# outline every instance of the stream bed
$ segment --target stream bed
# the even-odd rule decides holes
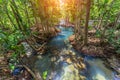
[[[83,80],[77,76],[82,75],[86,77],[86,80],[120,80],[120,79],[117,79],[114,75],[114,71],[113,71],[109,69],[103,64],[104,62],[103,60],[99,58],[95,58],[90,56],[83,55],[82,53],[78,52],[74,49],[72,47],[68,47],[71,46],[68,41],[68,37],[73,34],[73,28],[70,27],[68,28],[63,27],[59,26],[58,28],[62,29],[61,30],[61,32],[56,36],[52,39],[48,45],[49,46],[50,46],[54,49],[58,49],[60,52],[61,50],[60,54],[64,52],[63,50],[71,49],[70,50],[72,51],[78,56],[82,57],[84,60],[85,66],[86,64],[86,69],[80,72],[76,69],[73,69],[73,65],[67,63],[62,60],[63,57],[62,56],[52,57],[51,56],[52,53],[48,51],[46,55],[40,56],[37,57],[39,58],[35,63],[35,68],[41,73],[45,73],[43,72],[47,71],[47,76],[46,80],[49,80],[51,76],[51,80]],[[78,73],[79,75],[77,75]]]

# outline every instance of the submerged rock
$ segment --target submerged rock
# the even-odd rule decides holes
[[[69,50],[63,49],[65,50],[61,50],[63,51],[59,54],[61,54],[60,60],[61,59],[60,61],[64,61],[68,63],[68,64],[72,64],[77,68],[81,70],[86,68],[86,66],[85,66],[83,58],[82,58],[78,56],[78,58],[75,53],[76,52],[71,51],[73,50]]]
[[[61,55],[76,55],[74,54],[76,53],[71,50],[63,49],[60,54]]]
[[[105,77],[100,74],[98,74],[91,79],[95,80],[106,80]]]
[[[74,52],[71,50],[63,49],[59,55],[60,57],[61,58],[57,61],[59,65],[60,63],[62,64],[58,66],[61,68],[60,73],[61,71],[61,76],[60,74],[59,79],[54,78],[56,79],[54,80],[86,80],[85,76],[80,75],[80,72],[87,67],[85,65],[84,63],[82,58],[81,60],[81,57],[77,57],[75,53],[76,52]],[[57,73],[55,77],[58,77]]]
[[[78,71],[74,66],[75,65],[70,65],[68,66],[67,66],[64,68],[63,69],[64,72],[61,78],[61,80],[85,80],[85,77],[80,75],[79,73],[79,69]]]
[[[70,64],[71,63],[72,63],[71,59],[69,57],[68,59],[67,57],[66,62]]]

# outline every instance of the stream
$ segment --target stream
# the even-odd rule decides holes
[[[80,73],[78,71],[77,69],[71,70],[73,69],[73,65],[71,64],[69,64],[63,61],[62,58],[63,58],[62,55],[55,58],[50,56],[52,55],[50,54],[52,54],[49,50],[46,55],[40,56],[37,57],[39,58],[35,63],[35,68],[41,73],[45,72],[46,70],[47,72],[47,79],[45,80],[49,80],[51,76],[52,76],[51,80],[80,80],[80,79],[76,77],[80,75],[86,76],[86,80],[120,80],[120,79],[115,78],[114,73],[114,72],[106,67],[103,63],[104,62],[103,60],[99,58],[95,58],[90,56],[84,55],[82,53],[78,52],[74,49],[71,47],[67,47],[70,46],[71,46],[68,41],[68,37],[73,34],[73,28],[70,27],[68,28],[63,27],[59,26],[58,28],[62,29],[61,30],[61,32],[56,36],[52,39],[48,45],[54,48],[59,50],[60,52],[61,50],[60,55],[64,49],[65,50],[69,49],[73,51],[77,56],[81,56],[84,60],[85,66],[86,64],[86,69],[80,72]],[[52,60],[52,59],[56,60],[55,62],[53,61]],[[77,75],[78,72],[79,74],[79,75]]]

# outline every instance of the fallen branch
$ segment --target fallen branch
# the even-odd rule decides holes
[[[36,35],[34,35],[32,36],[40,40],[47,40],[47,38],[40,37]]]
[[[40,47],[41,48],[36,49],[36,51],[40,51],[47,43],[43,43]]]
[[[35,73],[28,67],[25,65],[17,65],[20,67],[24,67],[31,75],[34,79],[35,80],[43,80],[39,73],[35,70]]]
[[[32,70],[27,67],[26,65],[22,65],[32,76],[35,80],[37,80],[35,75],[32,71]]]

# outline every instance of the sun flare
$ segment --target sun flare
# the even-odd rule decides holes
[[[60,8],[61,7],[64,5],[64,1],[63,0],[59,0],[60,4]]]

